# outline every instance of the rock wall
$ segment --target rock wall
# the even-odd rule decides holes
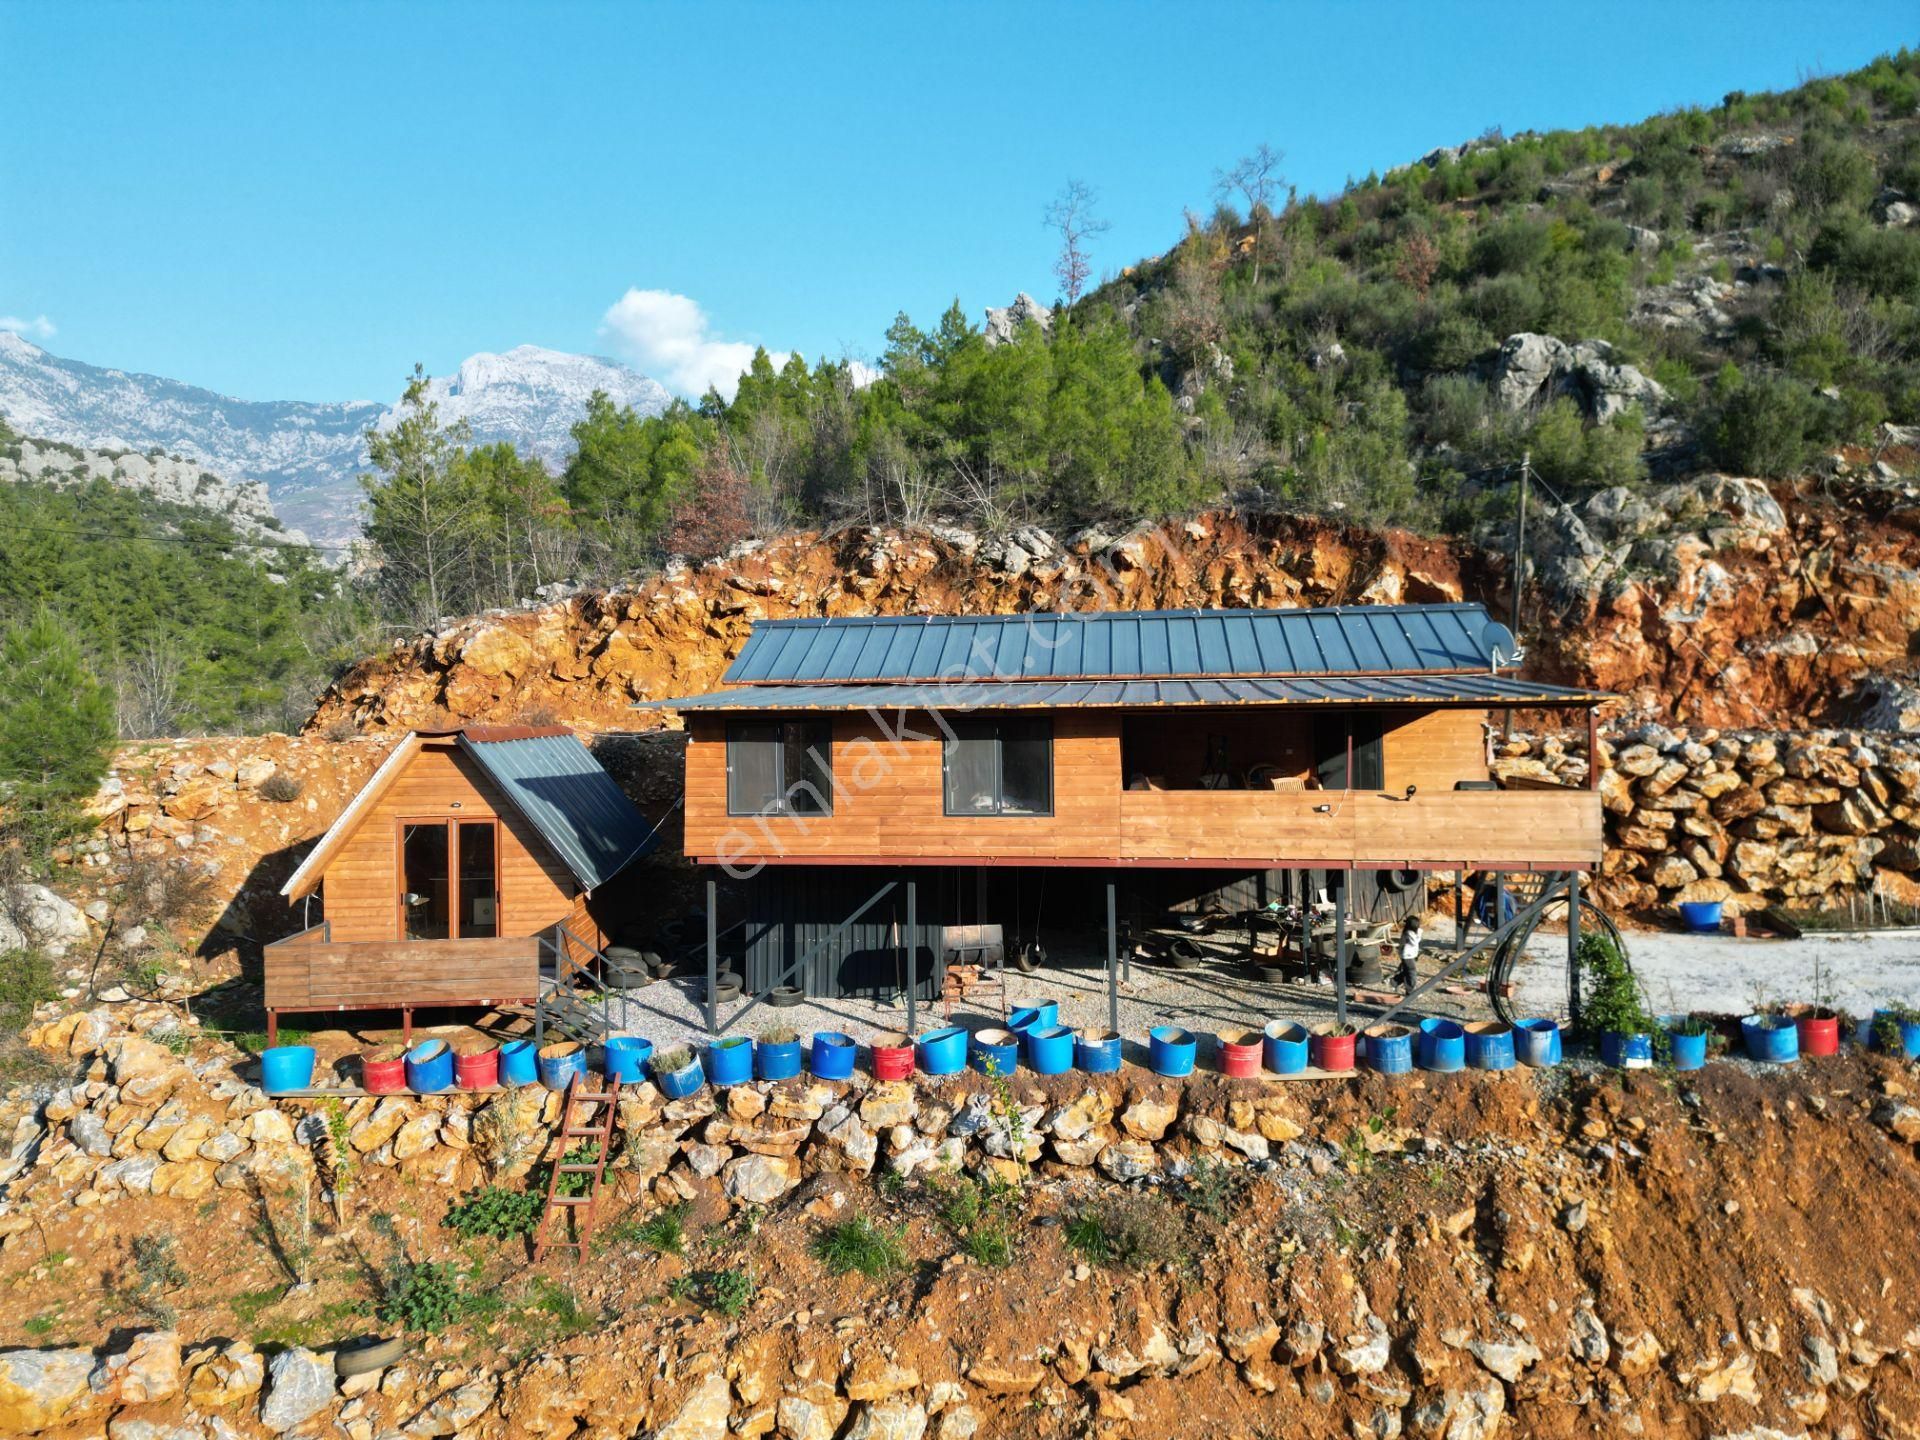
[[[1849,901],[1868,891],[1908,905],[1920,902],[1920,737],[1857,731],[1781,732],[1674,730],[1650,724],[1602,738],[1601,788],[1608,841],[1596,897],[1604,906],[1625,911],[1668,910],[1685,901],[1722,901],[1734,915],[1779,904],[1794,909],[1846,908]],[[1496,761],[1496,773],[1515,779],[1585,785],[1588,762],[1557,735],[1514,735]]]

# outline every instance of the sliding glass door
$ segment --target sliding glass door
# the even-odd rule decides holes
[[[496,937],[499,933],[499,854],[496,821],[404,820],[400,827],[400,933],[405,940]]]

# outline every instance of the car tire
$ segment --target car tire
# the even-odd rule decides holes
[[[366,1374],[388,1368],[402,1359],[407,1352],[407,1342],[403,1336],[386,1337],[364,1336],[340,1345],[334,1352],[334,1364],[337,1377],[344,1378]]]

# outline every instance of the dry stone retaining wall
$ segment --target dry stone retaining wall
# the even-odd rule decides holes
[[[1722,901],[1734,915],[1778,904],[1801,910],[1840,906],[1867,891],[1910,905],[1920,898],[1920,740],[1901,734],[1856,731],[1762,732],[1707,729],[1678,731],[1652,724],[1602,738],[1599,786],[1605,810],[1606,849],[1598,891],[1603,904],[1631,912],[1665,909],[1686,901]],[[1557,735],[1516,735],[1504,743],[1494,768],[1503,778],[1585,785],[1588,761]]]

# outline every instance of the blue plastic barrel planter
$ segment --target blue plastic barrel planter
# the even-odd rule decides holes
[[[1177,1026],[1158,1026],[1150,1029],[1150,1067],[1154,1073],[1166,1077],[1183,1077],[1191,1074],[1195,1064],[1197,1049],[1197,1041],[1191,1032]]]
[[[966,1066],[968,1039],[965,1029],[957,1027],[943,1027],[921,1033],[916,1042],[916,1059],[919,1070],[926,1075],[941,1076],[956,1074]]]
[[[970,1043],[970,1065],[976,1070],[988,1075],[1009,1076],[1015,1073],[1018,1064],[1019,1036],[1008,1030],[993,1028],[973,1033]]]
[[[647,1064],[654,1050],[653,1043],[645,1037],[622,1035],[609,1037],[605,1042],[604,1049],[606,1074],[612,1079],[624,1084],[637,1083],[645,1078]]]
[[[1389,1023],[1369,1027],[1364,1031],[1365,1051],[1365,1062],[1368,1068],[1383,1075],[1399,1075],[1408,1073],[1413,1069],[1412,1032],[1405,1026]]]
[[[454,1058],[450,1045],[444,1040],[434,1039],[420,1042],[407,1052],[405,1059],[405,1070],[408,1087],[418,1095],[437,1093],[451,1087],[454,1079]]]
[[[1683,926],[1688,932],[1708,934],[1720,932],[1722,920],[1722,902],[1683,902],[1678,907]]]
[[[1007,1028],[1017,1033],[1033,1028],[1053,1027],[1058,1024],[1058,1003],[1053,1001],[1030,1001],[1017,1004],[1012,1009]]]
[[[1465,1068],[1465,1030],[1458,1022],[1439,1017],[1429,1017],[1420,1021],[1418,1054],[1420,1067],[1425,1070],[1443,1073],[1457,1072]]]
[[[852,1077],[857,1056],[857,1047],[852,1037],[842,1032],[821,1031],[813,1034],[810,1061],[811,1072],[818,1078],[832,1080],[846,1080]]]
[[[503,1086],[521,1086],[535,1083],[538,1079],[537,1053],[534,1042],[529,1040],[515,1040],[502,1045],[500,1055],[500,1081]]]
[[[1633,1070],[1651,1068],[1654,1060],[1653,1037],[1648,1033],[1605,1031],[1600,1036],[1602,1062],[1609,1067]]]
[[[1512,1069],[1516,1061],[1513,1030],[1500,1021],[1481,1021],[1465,1026],[1466,1058],[1470,1067],[1481,1070],[1498,1071]]]
[[[753,1075],[753,1047],[747,1036],[722,1036],[707,1046],[705,1057],[706,1072],[714,1086],[731,1086],[749,1082]]]
[[[1906,1010],[1875,1009],[1870,1020],[1862,1022],[1858,1036],[1859,1043],[1874,1049],[1901,1054],[1908,1058],[1920,1058],[1920,1019]]]
[[[764,1032],[756,1039],[753,1049],[755,1074],[762,1080],[784,1080],[800,1075],[802,1068],[802,1047],[796,1034],[790,1030],[776,1028]]]
[[[1531,1068],[1551,1068],[1561,1063],[1563,1052],[1561,1033],[1558,1023],[1547,1018],[1528,1018],[1518,1022],[1515,1033],[1517,1059]]]
[[[1083,1030],[1074,1039],[1074,1064],[1080,1071],[1092,1074],[1118,1073],[1122,1062],[1121,1038],[1116,1032]]]
[[[268,1047],[262,1054],[262,1088],[271,1095],[311,1088],[317,1057],[316,1049],[310,1045]]]
[[[1295,1022],[1273,1021],[1264,1028],[1263,1051],[1266,1068],[1278,1074],[1297,1074],[1307,1069],[1310,1037],[1305,1026]]]
[[[585,1048],[576,1042],[566,1041],[548,1045],[537,1052],[537,1060],[539,1081],[550,1090],[564,1090],[573,1076],[586,1073],[587,1057]]]
[[[1687,1033],[1687,1027],[1693,1023],[1688,1016],[1679,1014],[1664,1014],[1657,1018],[1668,1038],[1672,1067],[1678,1071],[1691,1071],[1701,1069],[1705,1063],[1709,1037],[1704,1027],[1696,1034]]]
[[[1073,1030],[1056,1024],[1047,1026],[1032,1026],[1023,1033],[1028,1065],[1036,1073],[1044,1075],[1061,1074],[1072,1068],[1074,1052]]]
[[[1743,1018],[1741,1022],[1742,1035],[1748,1057],[1754,1061],[1782,1064],[1794,1062],[1798,1057],[1797,1024],[1788,1016],[1755,1014]]]
[[[705,1082],[699,1055],[692,1048],[683,1046],[655,1055],[651,1062],[655,1084],[668,1099],[684,1099],[699,1091]]]

